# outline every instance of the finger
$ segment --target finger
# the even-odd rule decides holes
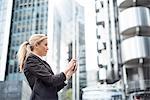
[[[79,63],[76,63],[75,70],[77,70],[78,64]]]
[[[76,62],[76,59],[72,58],[71,61],[75,62],[74,61]]]
[[[76,62],[72,62],[72,68],[73,70],[76,65]]]
[[[73,62],[73,65],[76,66],[76,62]]]
[[[72,59],[69,63],[74,65],[74,63],[77,63],[75,62],[77,61]]]
[[[73,72],[75,73],[77,70],[77,68],[75,68]]]
[[[75,66],[73,71],[76,72],[77,70],[77,66]]]
[[[75,69],[75,67],[74,64],[71,70],[74,71]]]

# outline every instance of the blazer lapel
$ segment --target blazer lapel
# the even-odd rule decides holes
[[[54,74],[49,64],[45,61],[40,59],[41,61],[48,70],[53,74]]]
[[[33,54],[30,54],[33,56],[41,62],[52,74],[54,74],[49,64],[48,63],[37,56]]]

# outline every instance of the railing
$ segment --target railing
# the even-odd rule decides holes
[[[127,92],[131,93],[132,92],[136,92],[143,91],[150,90],[150,80],[139,80],[137,81],[132,81],[128,82],[128,85]]]

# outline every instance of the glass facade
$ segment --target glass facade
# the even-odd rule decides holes
[[[84,92],[81,90],[87,86],[86,73],[86,58],[85,54],[86,56],[85,43],[85,24],[84,11],[84,7],[79,4],[76,1],[75,6],[75,13],[76,11],[75,21],[76,25],[75,23],[75,31],[77,43],[76,42],[77,53],[76,53],[77,55],[76,56],[79,64],[78,65],[78,71],[76,77],[76,86],[75,86],[77,97],[74,99],[79,100],[77,99],[82,100],[82,93]],[[79,94],[79,98],[78,96]]]
[[[79,58],[78,57],[79,60],[79,74],[80,78],[79,79],[80,89],[83,90],[81,89],[86,87],[86,59],[85,52],[86,54],[85,45],[85,37],[84,22],[84,16],[83,18],[84,14],[83,16],[84,12],[83,7],[82,7],[78,5],[78,8],[80,12],[79,11],[79,16],[78,17],[82,19],[78,19],[81,21],[78,22],[79,36],[79,52],[78,50],[79,54],[79,57],[78,55]]]
[[[7,64],[6,80],[22,80],[23,76],[19,73],[18,65],[16,57],[16,54],[21,43],[25,41],[33,34],[47,34],[47,30],[48,10],[48,0],[14,0],[12,14],[11,27],[9,43],[9,48]]]
[[[54,23],[53,30],[54,28],[53,37],[53,47],[51,48],[53,52],[52,59],[53,57],[53,67],[54,65],[56,69],[56,73],[59,73],[60,71],[60,53],[61,47],[60,49],[61,45],[61,34],[62,36],[61,32],[62,26],[62,22],[60,14],[57,10],[54,12]]]

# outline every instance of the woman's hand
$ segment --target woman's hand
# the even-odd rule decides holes
[[[69,80],[72,75],[76,72],[77,68],[77,64],[76,59],[71,59],[71,60],[68,65],[64,72],[65,76],[66,74],[66,79]]]
[[[77,65],[75,65],[73,70],[69,70],[67,74],[66,75],[66,80],[69,80],[74,73],[75,73],[77,69]]]

